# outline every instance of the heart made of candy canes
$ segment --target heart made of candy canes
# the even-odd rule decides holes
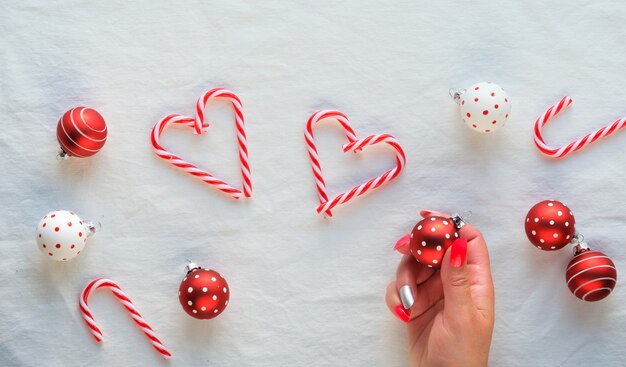
[[[317,213],[322,213],[328,217],[332,216],[331,210],[336,206],[347,202],[369,191],[377,188],[399,176],[403,169],[406,163],[406,157],[403,149],[394,137],[388,134],[380,134],[368,136],[362,139],[358,139],[347,117],[342,112],[331,110],[322,110],[311,115],[307,122],[304,134],[318,193],[320,203],[317,209]],[[318,151],[314,141],[313,130],[313,126],[319,122],[326,119],[334,119],[338,121],[344,130],[348,143],[343,145],[343,152],[352,151],[356,153],[360,152],[364,147],[385,143],[394,149],[396,154],[396,166],[380,175],[372,178],[366,182],[336,196],[332,199],[329,199],[326,188],[326,183],[322,171],[321,165],[319,161]]]
[[[199,179],[236,199],[240,198],[242,194],[246,197],[252,197],[251,173],[248,158],[247,139],[244,127],[244,121],[243,108],[239,97],[234,93],[222,88],[214,88],[204,93],[202,97],[197,100],[196,107],[196,113],[195,117],[190,117],[178,114],[171,114],[163,118],[153,127],[151,135],[151,142],[155,152],[159,157],[167,161],[174,166],[182,169],[189,174]],[[237,188],[218,178],[208,172],[172,153],[167,150],[160,144],[159,139],[165,128],[171,124],[178,124],[194,128],[195,133],[199,135],[209,127],[209,123],[205,121],[204,111],[207,103],[213,98],[224,98],[231,102],[234,110],[241,171],[243,181],[241,189]]]

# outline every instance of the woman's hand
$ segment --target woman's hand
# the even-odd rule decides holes
[[[487,246],[480,232],[468,224],[458,231],[462,239],[457,240],[446,252],[439,272],[418,263],[410,253],[408,242],[398,243],[396,249],[404,255],[398,267],[396,280],[388,285],[386,296],[386,302],[391,311],[408,325],[408,345],[410,366],[481,367],[487,366],[494,321],[494,290]],[[419,214],[425,217],[434,215],[449,216],[437,212],[423,211]]]

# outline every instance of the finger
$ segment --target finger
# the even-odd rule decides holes
[[[489,257],[488,249],[484,238],[479,230],[469,224],[465,224],[459,231],[460,236],[468,239],[467,263],[469,267],[470,277],[470,281],[473,287],[472,292],[476,306],[480,310],[488,312],[493,316],[494,306],[494,290]],[[424,217],[433,216],[440,216],[449,217],[450,215],[430,210],[424,210],[419,213]]]
[[[493,317],[494,309],[494,290],[487,245],[481,232],[470,224],[465,224],[459,231],[460,236],[468,240],[467,249],[467,265],[470,279],[472,299],[476,308],[490,317]]]
[[[409,315],[413,318],[420,315],[434,303],[443,297],[443,293],[440,276],[433,276],[435,270],[415,261],[412,255],[405,255],[399,264],[396,275],[396,281],[397,291],[404,309],[409,310]]]
[[[396,282],[394,281],[388,285],[386,292],[386,303],[390,311],[400,320],[405,323],[409,322],[410,318],[409,311],[402,306],[401,300],[397,290]]]
[[[410,252],[410,233],[403,236],[403,237],[398,240],[394,246],[394,250],[395,250],[403,254],[409,254]]]
[[[436,304],[444,298],[442,280],[440,276],[435,275],[430,277],[425,281],[416,287],[414,295],[414,303],[410,310],[410,316],[411,320],[422,316]]]
[[[494,309],[494,292],[493,281],[491,272],[489,255],[486,243],[480,232],[476,231],[476,236],[468,242],[467,257],[467,264],[470,275],[472,290],[472,296],[475,306],[486,315],[493,319]]]
[[[420,215],[424,218],[435,216],[449,217],[451,216],[437,211],[431,210],[422,210],[421,212],[420,210]]]
[[[453,243],[445,253],[441,268],[441,275],[445,300],[444,311],[444,318],[449,322],[453,322],[458,320],[462,320],[471,313],[474,308],[470,287],[470,278],[467,266],[467,240],[462,237],[453,242]]]
[[[410,309],[413,305],[417,286],[421,284],[431,277],[434,272],[433,268],[429,268],[416,261],[412,254],[404,255],[396,271],[396,278],[398,289],[403,305],[406,309]]]

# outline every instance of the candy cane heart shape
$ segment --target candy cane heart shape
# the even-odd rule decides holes
[[[162,343],[155,335],[153,330],[144,320],[131,301],[114,281],[107,279],[97,278],[89,283],[82,292],[79,301],[79,305],[82,316],[91,333],[97,342],[101,342],[103,338],[102,332],[96,324],[94,319],[88,306],[88,298],[99,288],[107,288],[111,290],[113,294],[120,302],[128,312],[134,322],[139,326],[154,348],[161,354],[163,358],[167,359],[171,357],[171,353],[164,347]]]
[[[156,155],[188,173],[236,199],[240,198],[242,194],[246,197],[252,197],[251,172],[248,157],[247,141],[242,104],[238,96],[234,93],[222,88],[214,88],[204,93],[198,100],[196,104],[196,117],[189,117],[178,114],[172,114],[163,118],[153,127],[151,135],[151,142]],[[205,119],[205,109],[208,102],[217,98],[224,98],[230,102],[234,110],[240,165],[243,182],[242,189],[236,188],[195,165],[168,151],[161,145],[159,139],[165,128],[171,124],[177,124],[193,128],[196,135],[202,134],[210,125]]]
[[[622,128],[626,125],[626,118],[619,119],[609,125],[592,132],[577,140],[573,141],[566,145],[561,147],[555,148],[548,146],[545,142],[542,134],[542,130],[544,126],[572,103],[571,97],[565,96],[557,103],[552,106],[542,115],[536,121],[534,127],[534,142],[538,149],[544,154],[553,158],[562,158],[583,148],[598,140],[611,134]]]
[[[331,210],[336,206],[347,202],[354,198],[364,194],[369,191],[377,188],[399,176],[403,169],[406,163],[406,156],[401,146],[393,136],[388,134],[383,134],[371,135],[365,138],[357,140],[356,136],[347,119],[343,114],[337,111],[319,111],[312,115],[307,124],[305,135],[312,166],[320,199],[320,203],[316,211],[327,216],[332,216]],[[338,120],[344,129],[347,138],[349,142],[343,146],[344,152],[352,151],[356,153],[366,147],[384,143],[392,147],[396,153],[396,166],[389,170],[379,176],[375,177],[360,185],[329,200],[326,191],[326,185],[324,180],[316,146],[313,139],[312,129],[312,125],[326,118],[334,118]]]
[[[348,119],[342,112],[331,110],[322,110],[311,115],[307,122],[305,132],[304,134],[311,163],[320,202],[320,204],[327,202],[329,199],[327,193],[325,179],[324,179],[317,149],[314,141],[313,126],[325,119],[335,119],[340,123],[349,142],[353,142],[357,140],[356,135],[350,124]],[[328,210],[323,214],[327,217],[332,217],[332,212]]]

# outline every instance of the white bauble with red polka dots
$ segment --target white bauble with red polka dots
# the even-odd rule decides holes
[[[459,92],[457,95],[459,99],[461,117],[468,127],[477,132],[484,133],[491,133],[505,126],[511,111],[511,104],[505,91],[499,86],[490,82],[481,82],[468,88],[463,92]]]
[[[84,248],[88,237],[94,230],[93,224],[85,222],[78,216],[72,212],[62,210],[58,210],[50,213],[43,217],[37,226],[36,231],[36,239],[38,248],[49,258],[58,261],[68,261],[79,255]]]

